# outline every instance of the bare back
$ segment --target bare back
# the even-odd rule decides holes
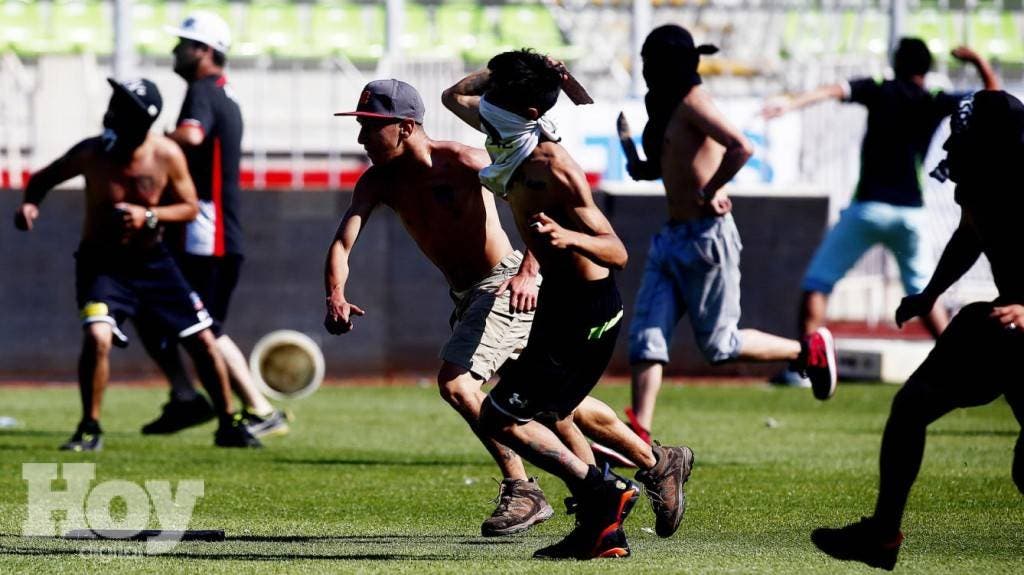
[[[486,152],[456,143],[430,141],[430,166],[386,165],[373,167],[363,178],[377,200],[393,209],[423,253],[445,276],[450,286],[456,289],[464,289],[483,279],[513,249],[507,235],[501,226],[493,196],[483,190],[478,177],[479,170],[489,162]]]

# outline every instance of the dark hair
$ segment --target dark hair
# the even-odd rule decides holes
[[[487,92],[487,99],[496,105],[515,109],[536,108],[541,116],[556,104],[562,81],[561,72],[542,54],[524,48],[520,50],[506,52],[496,55],[488,62],[487,66],[491,73]]]
[[[226,54],[205,43],[199,41],[188,39],[182,39],[189,43],[193,48],[206,48],[212,50],[212,62],[219,67],[224,67],[226,63]]]
[[[926,43],[918,38],[905,37],[900,39],[898,46],[893,57],[893,65],[895,76],[899,79],[906,79],[913,76],[923,76],[931,69],[933,60],[932,55]]]

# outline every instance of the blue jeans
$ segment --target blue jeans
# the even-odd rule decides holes
[[[815,253],[804,277],[803,290],[830,294],[836,284],[871,247],[880,243],[890,251],[898,263],[902,282],[907,294],[916,294],[922,292],[934,270],[932,259],[923,238],[926,214],[924,208],[896,206],[880,202],[854,202],[841,212],[840,219],[827,234]]]

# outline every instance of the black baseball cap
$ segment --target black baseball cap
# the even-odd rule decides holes
[[[162,97],[156,85],[148,79],[141,78],[121,82],[111,78],[106,78],[115,93],[119,93],[127,97],[136,104],[141,112],[153,121],[158,117],[162,109]]]
[[[335,113],[334,116],[358,116],[376,118],[399,119],[408,119],[422,125],[424,114],[424,106],[421,98],[417,90],[409,84],[396,79],[374,80],[365,86],[360,96],[356,111],[349,112]]]

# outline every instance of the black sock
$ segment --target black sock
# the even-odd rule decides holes
[[[575,479],[569,486],[570,490],[577,499],[596,489],[603,481],[604,476],[603,472],[594,465],[589,465],[587,475],[581,479]]]
[[[171,385],[170,400],[173,402],[190,402],[195,400],[198,396],[198,394],[193,386],[189,381],[176,378],[172,378]]]

